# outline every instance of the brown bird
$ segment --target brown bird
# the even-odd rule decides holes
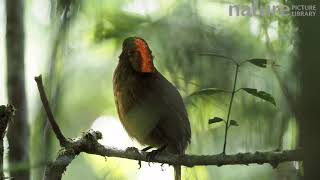
[[[186,110],[181,96],[178,91],[154,66],[152,52],[144,39],[137,37],[130,37],[124,40],[121,54],[119,57],[119,62],[113,77],[113,85],[115,100],[119,117],[128,134],[142,144],[151,147],[156,147],[159,151],[163,150],[170,153],[179,154],[183,154],[187,146],[190,142],[191,134],[190,124]],[[181,179],[181,166],[174,166],[175,172],[175,180]]]

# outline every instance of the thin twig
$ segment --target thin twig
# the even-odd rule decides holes
[[[233,87],[230,101],[229,106],[227,118],[226,122],[225,133],[224,139],[223,152],[221,153],[225,154],[226,150],[227,139],[228,131],[229,127],[230,127],[229,123],[231,111],[232,106],[233,102],[233,99],[236,92],[236,88],[237,80],[239,69],[240,66],[237,63],[236,67],[236,71],[235,74]]]
[[[70,142],[66,139],[59,127],[55,120],[52,112],[46,95],[45,92],[42,81],[42,77],[41,75],[37,77],[35,77],[35,81],[36,81],[40,96],[42,103],[47,115],[49,121],[54,132],[56,136],[59,141],[59,142],[62,147],[66,147]]]

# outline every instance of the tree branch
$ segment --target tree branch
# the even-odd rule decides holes
[[[61,146],[64,147],[69,143],[68,141],[62,133],[62,132],[59,127],[55,120],[51,109],[46,95],[45,92],[42,81],[42,77],[41,75],[37,77],[35,77],[35,81],[36,81],[40,96],[42,103],[47,115],[48,119],[55,134],[57,138],[58,139]]]
[[[273,168],[277,167],[279,163],[289,161],[298,161],[302,160],[302,150],[290,150],[278,152],[273,151],[269,152],[241,153],[230,155],[219,154],[217,155],[183,155],[167,154],[163,153],[158,155],[153,159],[149,161],[147,154],[149,153],[141,151],[133,147],[130,147],[125,150],[118,149],[114,147],[105,147],[97,141],[102,138],[101,133],[96,131],[88,131],[79,138],[75,140],[73,140],[70,146],[61,150],[55,162],[52,163],[46,171],[46,180],[55,180],[60,179],[67,167],[76,156],[82,152],[98,155],[105,157],[115,157],[128,159],[149,162],[163,163],[171,165],[180,165],[188,167],[214,165],[218,166],[227,165],[247,165],[256,163],[259,164],[269,163]]]
[[[290,150],[278,152],[273,151],[269,152],[241,153],[230,155],[221,154],[215,155],[181,155],[161,153],[150,160],[147,156],[148,152],[139,151],[138,148],[130,147],[125,150],[118,149],[113,147],[106,147],[100,144],[98,140],[102,139],[102,134],[99,132],[90,130],[78,138],[70,140],[66,140],[59,128],[52,115],[48,101],[46,97],[42,83],[41,76],[35,78],[38,86],[41,99],[49,120],[58,139],[62,148],[58,155],[57,159],[47,167],[46,171],[45,180],[57,180],[61,179],[63,173],[74,158],[82,152],[98,155],[105,157],[115,157],[128,159],[149,162],[165,163],[171,165],[180,165],[188,167],[214,165],[218,166],[227,165],[247,165],[256,163],[261,164],[268,163],[275,167],[281,162],[290,161],[302,161],[302,150]],[[67,143],[61,143],[61,141],[65,141]]]

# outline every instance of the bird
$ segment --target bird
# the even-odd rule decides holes
[[[146,146],[145,150],[152,148],[157,148],[157,150],[180,155],[184,154],[187,147],[190,143],[191,139],[191,129],[187,111],[184,104],[183,99],[176,87],[163,76],[157,69],[154,64],[154,57],[150,48],[146,41],[140,37],[127,37],[122,44],[122,51],[119,57],[118,64],[113,75],[113,89],[115,102],[119,118],[124,128],[129,136],[137,140],[141,145]],[[174,164],[175,180],[181,180],[181,166]]]

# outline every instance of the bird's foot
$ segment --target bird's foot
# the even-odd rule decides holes
[[[133,152],[137,154],[141,155],[140,150],[139,152],[138,148],[134,147],[128,147],[127,149],[126,147],[126,152]],[[139,165],[138,169],[141,169],[142,165],[140,158],[138,161],[138,167]]]
[[[164,171],[165,171],[165,166],[164,168],[165,163],[161,163],[161,170]]]
[[[133,152],[139,154],[141,153],[139,151],[138,148],[134,147],[127,147],[125,151],[128,152]]]
[[[148,153],[146,157],[148,162],[149,167],[150,166],[150,162],[154,160],[156,156],[157,155],[166,149],[167,145],[164,145],[159,148],[155,150],[153,150],[149,152]]]

